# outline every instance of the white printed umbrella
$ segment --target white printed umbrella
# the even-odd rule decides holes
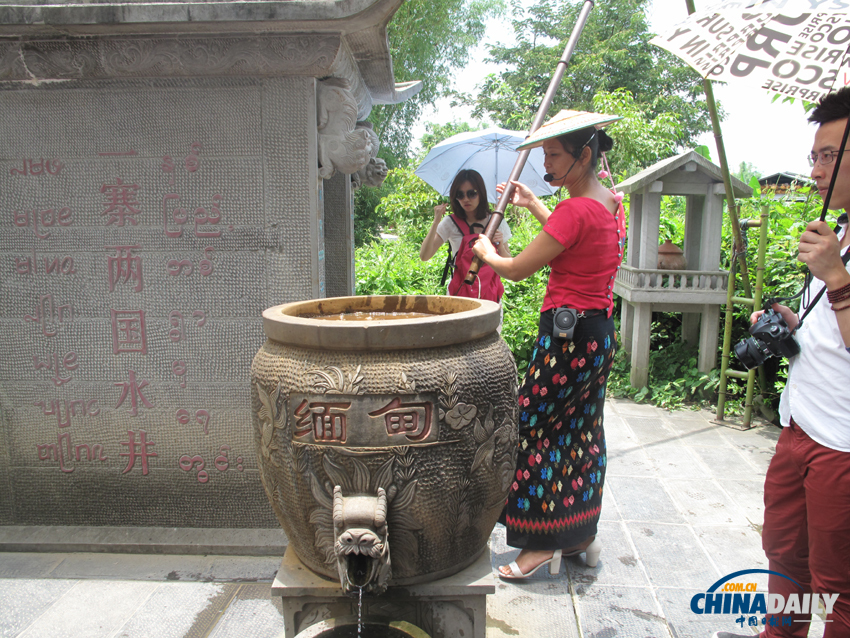
[[[519,154],[516,147],[526,140],[527,133],[494,127],[486,129],[458,134],[446,139],[434,146],[414,172],[442,195],[448,196],[452,181],[461,169],[472,169],[481,174],[487,190],[488,202],[497,203],[496,184],[507,181]],[[544,179],[543,155],[542,148],[532,150],[518,180],[526,185],[538,196],[552,195],[555,191]]]
[[[850,42],[850,0],[725,0],[694,13],[664,34],[654,38],[651,42],[681,58],[706,79],[734,83],[746,82],[750,86],[814,103],[831,91],[850,85],[850,70],[847,65]],[[834,182],[843,153],[839,153],[829,191],[825,198],[822,219],[825,215]],[[845,147],[850,127],[850,119],[841,148]]]
[[[850,71],[844,70],[850,43],[850,3],[846,0],[726,0],[694,13],[664,34],[654,38],[651,42],[681,58],[707,79],[728,82],[745,81],[751,86],[812,102],[816,101],[827,93],[850,83]]]

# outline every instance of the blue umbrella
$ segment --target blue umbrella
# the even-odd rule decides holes
[[[457,134],[434,146],[414,172],[442,195],[448,196],[451,183],[461,169],[472,169],[481,174],[487,190],[488,202],[497,203],[496,184],[507,181],[519,154],[516,148],[525,141],[528,133],[492,127],[487,129]],[[519,180],[526,185],[538,196],[552,195],[555,191],[542,177],[546,172],[543,166],[544,155],[541,148],[534,148],[530,153]]]

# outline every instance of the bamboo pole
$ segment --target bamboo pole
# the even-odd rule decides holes
[[[725,188],[728,211],[733,233],[733,252],[740,262],[740,271],[746,297],[753,297],[749,278],[743,239],[738,218],[733,189],[722,136],[722,132],[718,115],[711,81],[704,77],[703,86],[711,120]],[[695,12],[694,0],[685,0],[689,15]]]
[[[547,112],[553,101],[579,37],[583,30],[589,15],[594,6],[594,0],[584,0],[579,16],[554,73],[529,130],[529,135],[533,134],[543,123]],[[525,149],[519,153],[505,188],[500,197],[483,234],[492,239],[502,220],[508,204],[513,194],[514,188],[512,182],[519,180],[531,149]],[[473,284],[483,262],[474,256],[464,282],[468,284]]]

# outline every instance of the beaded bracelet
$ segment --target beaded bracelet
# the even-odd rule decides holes
[[[834,304],[830,306],[833,311],[837,313],[838,312],[845,310],[850,309],[850,304],[847,304],[849,305],[839,308],[835,308]]]
[[[828,301],[832,304],[849,299],[850,299],[850,284],[846,285],[833,291],[827,291],[827,297]]]

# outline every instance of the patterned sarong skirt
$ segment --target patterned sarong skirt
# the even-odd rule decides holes
[[[575,546],[595,534],[600,514],[607,459],[603,422],[603,412],[607,380],[616,350],[616,341],[613,320],[602,314],[578,320],[572,341],[557,341],[551,335],[551,313],[541,313],[540,329],[526,376],[519,390],[519,447],[516,472],[501,521],[507,526],[507,545],[519,548],[550,550]]]

